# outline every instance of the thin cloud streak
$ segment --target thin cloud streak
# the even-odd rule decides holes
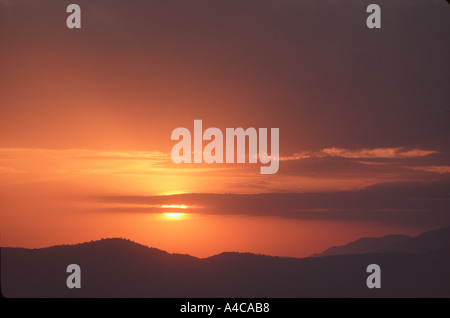
[[[445,174],[450,173],[450,166],[425,166],[421,167],[413,167],[414,170],[425,171],[430,172],[434,172],[440,174]]]
[[[348,149],[332,147],[330,148],[325,148],[317,152],[304,152],[296,153],[291,156],[286,156],[279,159],[282,160],[298,160],[311,158],[339,157],[353,159],[373,159],[377,158],[397,159],[421,157],[439,153],[438,151],[417,149],[407,149],[403,147],[383,148],[376,148],[370,149],[366,148],[360,149]]]
[[[108,196],[99,199],[98,203],[123,205],[125,203],[141,204],[142,208],[135,207],[127,212],[138,212],[149,213],[143,205],[154,204],[181,204],[202,206],[201,209],[189,209],[194,213],[209,215],[231,215],[264,216],[310,220],[322,220],[380,222],[394,224],[403,224],[411,226],[450,224],[450,200],[447,191],[450,186],[448,181],[431,183],[410,183],[388,184],[374,186],[358,191],[347,191],[323,193],[277,193],[255,194],[185,194],[165,196]]]

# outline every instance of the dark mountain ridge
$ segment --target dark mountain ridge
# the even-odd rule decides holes
[[[223,253],[203,259],[181,254],[172,254],[122,239],[107,239],[87,243],[38,249],[1,248],[1,286],[3,295],[7,297],[450,297],[450,241],[426,251],[424,242],[432,243],[446,237],[446,228],[409,239],[410,245],[400,246],[420,253],[398,252],[329,256],[302,259],[270,256],[247,253]],[[366,285],[367,276],[366,269],[369,264],[378,264],[381,268],[381,289],[369,289]],[[78,264],[81,268],[81,289],[69,289],[66,285],[68,264]],[[410,247],[414,245],[420,246],[417,250]]]

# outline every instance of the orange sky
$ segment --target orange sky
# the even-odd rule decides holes
[[[448,223],[450,159],[448,68],[448,6],[443,0],[426,7],[420,2],[386,4],[389,13],[382,20],[387,27],[372,34],[360,23],[365,4],[340,4],[327,0],[322,7],[302,2],[281,1],[277,3],[202,1],[189,5],[177,0],[173,4],[138,0],[131,6],[124,1],[77,1],[82,9],[82,30],[68,30],[65,26],[65,2],[0,1],[0,169],[1,246],[41,247],[56,244],[75,243],[107,237],[122,237],[169,251],[204,257],[224,251],[240,251],[302,257],[362,237],[390,234],[415,234]],[[174,164],[170,158],[172,130],[180,126],[193,130],[194,119],[202,119],[204,128],[280,128],[280,169],[275,175],[260,175],[259,164]],[[173,204],[188,206],[182,219],[169,219],[162,213],[181,209],[161,207]],[[188,193],[222,196],[169,197]],[[424,25],[416,25],[419,16]],[[229,194],[243,194],[238,199]]]
[[[7,246],[39,247],[93,240],[105,237],[125,237],[141,243],[174,252],[183,253],[204,257],[226,251],[246,251],[276,255],[295,256],[306,256],[336,244],[342,244],[363,236],[390,234],[394,233],[417,234],[433,226],[426,224],[420,226],[354,221],[337,221],[279,218],[275,203],[273,214],[266,216],[251,216],[240,210],[225,215],[213,207],[192,204],[179,198],[173,199],[170,195],[184,193],[228,193],[295,192],[323,192],[362,189],[367,186],[381,182],[388,177],[368,174],[362,175],[310,177],[285,175],[281,174],[269,176],[259,174],[259,168],[254,165],[197,165],[185,166],[172,163],[169,155],[164,153],[95,151],[86,150],[12,149],[2,149],[2,184],[0,188],[2,209],[2,245]],[[407,173],[389,173],[389,180],[418,180],[426,176],[432,180],[436,172],[425,172],[410,168]],[[161,203],[149,204],[142,202],[108,202],[101,198],[118,196],[159,197]],[[164,217],[163,212],[185,212],[182,218],[174,220]],[[185,202],[187,209],[169,206]]]

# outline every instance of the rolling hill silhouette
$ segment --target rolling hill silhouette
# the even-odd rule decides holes
[[[449,228],[439,230],[427,232],[414,238],[405,238],[384,247],[377,253],[317,257],[301,259],[260,255],[245,253],[223,253],[207,258],[201,259],[187,255],[174,254],[141,245],[125,239],[108,239],[75,245],[58,246],[39,249],[1,248],[1,275],[2,291],[5,297],[450,297],[450,251]],[[70,289],[66,287],[66,267],[73,263],[81,266],[81,289]],[[370,289],[366,288],[367,266],[374,263],[381,267],[381,289]]]

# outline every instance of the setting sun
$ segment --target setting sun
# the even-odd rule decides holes
[[[182,218],[186,214],[182,213],[164,213],[164,216],[169,219],[174,220],[178,220]]]

